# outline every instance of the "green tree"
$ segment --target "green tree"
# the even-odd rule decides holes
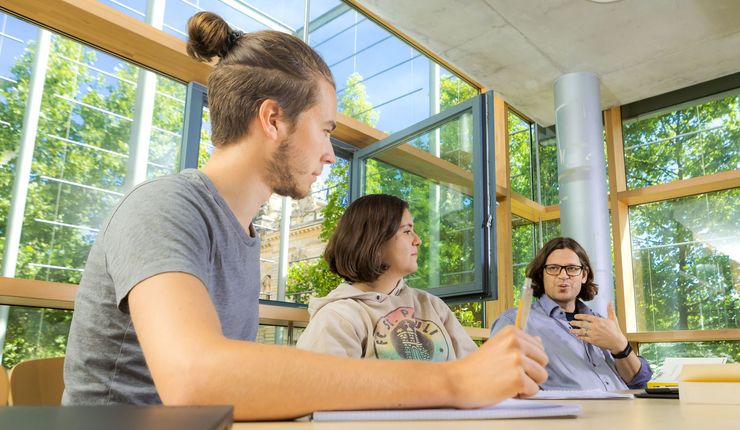
[[[347,79],[344,90],[339,102],[339,111],[348,116],[358,120],[374,128],[380,118],[380,113],[373,108],[373,104],[369,101],[365,86],[362,82],[363,78],[359,73],[354,72]]]

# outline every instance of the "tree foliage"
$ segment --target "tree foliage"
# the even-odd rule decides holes
[[[374,128],[380,117],[380,113],[373,108],[373,104],[369,101],[365,86],[362,82],[363,78],[359,73],[355,72],[348,76],[345,86],[345,89],[340,99],[338,107],[339,111]]]

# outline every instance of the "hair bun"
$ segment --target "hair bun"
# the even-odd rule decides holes
[[[223,18],[211,12],[198,12],[188,20],[188,40],[186,48],[187,53],[193,58],[199,61],[207,62],[216,56],[222,58],[233,46],[241,35],[241,32],[232,30]]]
[[[238,30],[230,30],[227,38],[222,48],[218,54],[220,58],[224,58],[232,49],[236,45],[238,41],[244,33]]]

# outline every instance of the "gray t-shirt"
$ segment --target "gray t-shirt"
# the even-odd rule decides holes
[[[247,234],[207,176],[195,170],[187,170],[143,183],[122,199],[102,228],[90,252],[77,295],[65,359],[65,390],[62,403],[66,405],[95,404],[156,404],[161,403],[145,361],[129,314],[127,297],[132,288],[147,278],[166,272],[184,272],[199,278],[207,289],[217,311],[224,335],[229,339],[255,340],[258,324],[259,266],[260,239],[252,232],[253,237]]]

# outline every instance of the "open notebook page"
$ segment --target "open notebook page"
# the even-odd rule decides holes
[[[599,390],[541,390],[535,395],[529,398],[534,400],[555,399],[634,399],[634,394],[614,392]]]
[[[581,413],[580,405],[564,405],[548,403],[542,403],[513,399],[508,399],[496,405],[484,408],[472,409],[422,409],[388,410],[336,411],[322,411],[314,412],[312,419],[316,421],[394,421],[417,420],[477,420],[523,418],[576,416]]]

